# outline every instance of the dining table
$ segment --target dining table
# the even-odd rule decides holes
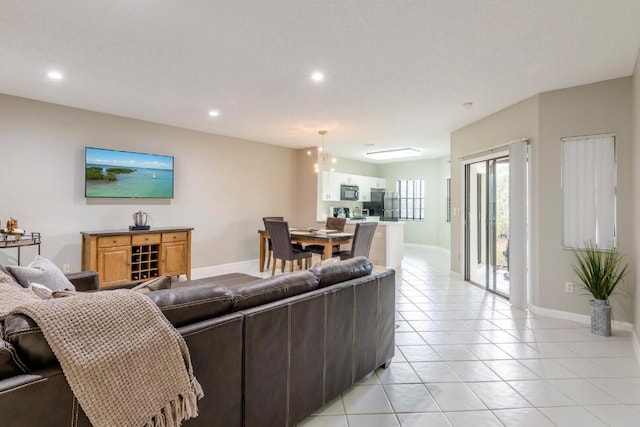
[[[320,245],[324,247],[324,259],[331,258],[333,251],[333,246],[352,243],[354,233],[339,232],[332,230],[321,229],[319,230],[308,227],[297,227],[295,228],[290,228],[290,232],[292,243],[298,243],[304,245]],[[259,271],[263,273],[269,235],[266,230],[258,229],[259,237]]]

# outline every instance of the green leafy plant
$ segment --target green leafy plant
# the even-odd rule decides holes
[[[572,267],[582,283],[582,285],[595,299],[608,301],[609,298],[618,284],[622,281],[628,272],[628,265],[623,262],[623,255],[619,254],[613,247],[604,250],[598,249],[589,241],[583,249],[575,249],[573,252],[575,258]]]

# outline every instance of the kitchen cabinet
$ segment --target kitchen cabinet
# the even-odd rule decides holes
[[[324,201],[330,201],[339,200],[339,187],[337,192],[335,189],[335,183],[336,181],[334,177],[334,173],[326,171],[322,171],[322,195],[321,199]]]
[[[386,180],[384,178],[363,176],[360,179],[360,201],[366,202],[370,202],[371,189],[376,188],[385,189]]]
[[[374,177],[372,178],[371,178],[369,183],[370,185],[370,189],[374,188],[379,189],[385,189],[386,187],[386,179],[382,178]]]
[[[401,262],[403,257],[404,243],[404,222],[378,222],[371,245],[370,250],[369,257],[376,266],[388,267],[397,269],[401,267]],[[349,220],[345,226],[344,232],[354,233],[356,225],[359,221],[353,221]],[[341,245],[340,250],[349,250],[349,245]]]
[[[322,171],[322,201],[340,201],[340,187],[344,182],[346,174],[335,172]]]
[[[366,176],[334,172],[322,171],[321,190],[321,201],[340,201],[340,186],[344,184],[349,185],[357,185],[359,188],[359,201],[370,201],[370,196],[371,188],[385,188],[386,182],[384,178]]]
[[[82,232],[82,269],[96,271],[99,275],[99,288],[107,288],[138,283],[163,275],[178,276],[185,274],[189,280],[191,276],[191,234],[192,228],[176,227],[169,228],[158,228],[151,230],[134,230]]]

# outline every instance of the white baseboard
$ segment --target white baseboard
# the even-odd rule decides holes
[[[542,316],[574,321],[588,325],[590,324],[590,316],[574,313],[551,309],[541,307],[530,304],[529,310],[533,313]],[[636,358],[640,364],[640,342],[633,325],[629,322],[615,321],[612,321],[612,329],[626,331],[630,332],[632,343],[635,353]]]
[[[632,337],[632,341],[636,357],[636,358],[640,364],[640,343],[638,339],[638,337],[635,331],[635,330],[631,332]]]
[[[590,325],[590,316],[581,314],[545,308],[530,304],[529,308],[532,313],[547,317],[550,317],[573,321]],[[612,328],[614,329],[626,331],[634,331],[633,325],[629,322],[615,321],[612,321]]]
[[[589,324],[590,320],[589,316],[575,313],[568,312],[540,307],[533,304],[529,304],[529,310],[533,313],[542,316],[574,321],[581,323]]]

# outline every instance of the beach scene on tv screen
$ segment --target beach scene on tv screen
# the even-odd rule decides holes
[[[114,197],[131,198],[173,198],[173,157],[167,156],[90,148],[86,148],[85,197],[101,197],[110,198]]]

